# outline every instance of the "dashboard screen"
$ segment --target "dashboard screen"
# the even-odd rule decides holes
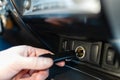
[[[35,17],[35,16],[39,17],[37,16],[42,17],[64,17],[77,16],[83,14],[91,15],[92,14],[99,14],[101,10],[101,7],[100,0],[21,0],[19,3],[19,0],[14,0],[15,3],[18,8],[20,9],[22,8],[22,10],[18,10],[19,11],[23,11],[20,13],[24,16],[30,16]],[[18,7],[22,7],[20,8]]]

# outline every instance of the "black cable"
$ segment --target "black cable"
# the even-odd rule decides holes
[[[10,0],[12,8],[10,8],[10,10],[13,14],[16,19],[16,20],[19,25],[19,27],[20,25],[22,29],[23,28],[27,31],[33,34],[33,36],[41,42],[48,50],[53,51],[51,47],[49,47],[51,46],[47,44],[38,34],[31,29],[29,25],[25,24],[21,17],[20,16],[17,12],[16,10],[15,3],[13,0]]]

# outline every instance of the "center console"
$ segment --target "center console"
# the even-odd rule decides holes
[[[20,29],[24,31],[28,31],[32,37],[33,36],[39,41],[37,42],[43,43],[46,49],[47,49],[57,54],[60,52],[74,50],[78,53],[77,54],[78,59],[74,59],[70,61],[66,61],[66,66],[62,68],[55,66],[53,66],[50,70],[50,75],[47,80],[120,80],[120,66],[119,53],[115,46],[110,43],[110,41],[113,37],[112,33],[105,16],[101,1],[99,0],[47,0],[10,0],[10,11],[14,20],[18,24]],[[54,17],[61,18],[76,18],[78,19],[73,22],[68,24],[64,24],[60,26],[57,26],[52,24],[45,21],[48,18],[56,18]],[[24,34],[23,37],[29,37]],[[26,40],[30,41],[30,37]]]

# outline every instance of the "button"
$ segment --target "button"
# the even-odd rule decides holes
[[[95,44],[94,43],[91,47],[90,58],[91,61],[97,63],[98,62],[99,50],[99,45]]]
[[[110,65],[114,65],[115,57],[115,52],[112,48],[108,48],[107,53],[106,59],[106,63]]]
[[[72,41],[68,40],[63,40],[62,44],[62,48],[64,51],[68,51],[72,49]]]
[[[62,42],[62,47],[65,51],[68,43],[68,42],[69,41],[65,40]]]

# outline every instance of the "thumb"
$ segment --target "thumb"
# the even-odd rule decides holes
[[[39,57],[22,57],[20,61],[19,67],[20,65],[21,69],[33,69],[40,70],[47,69],[53,65],[53,60],[49,58]]]

